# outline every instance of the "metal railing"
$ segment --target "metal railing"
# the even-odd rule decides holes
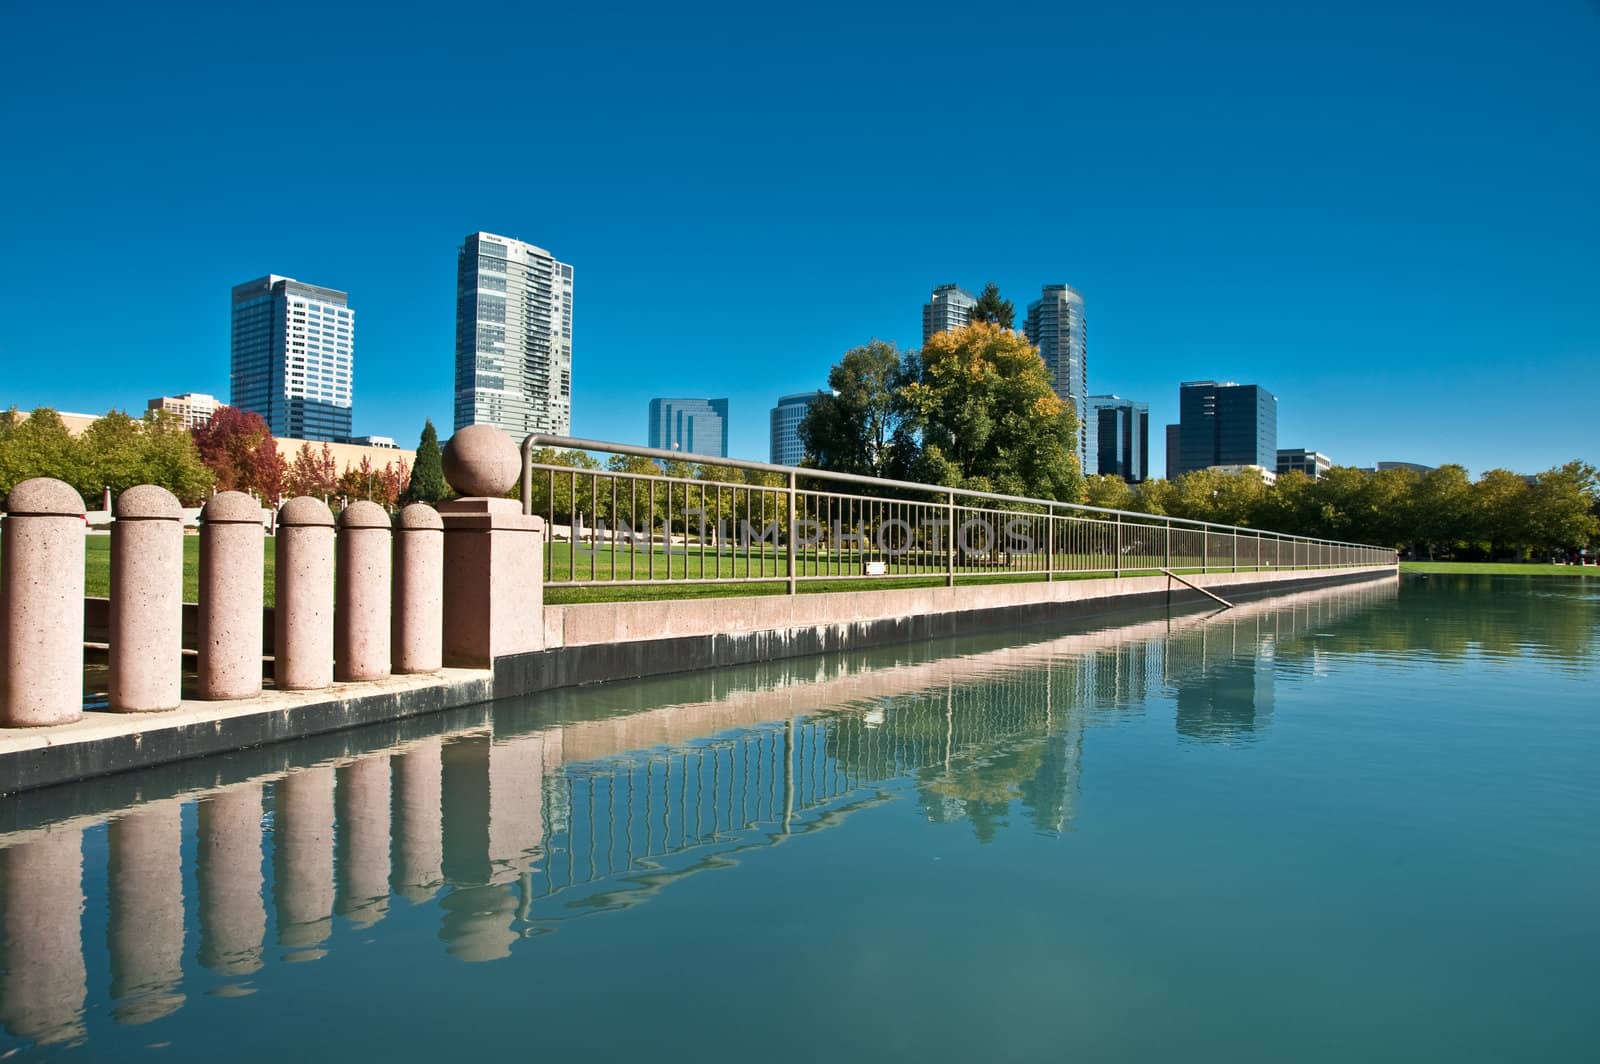
[[[940,579],[949,586],[963,579],[1053,579],[1089,575],[1123,576],[1161,572],[1238,572],[1394,565],[1398,558],[1393,549],[1150,514],[552,435],[532,434],[522,444],[521,496],[524,512],[546,520],[546,587],[747,582],[784,583],[793,594],[801,582],[867,577]],[[589,468],[535,461],[541,447],[650,460],[625,468]],[[671,475],[665,462],[701,466],[702,477]]]

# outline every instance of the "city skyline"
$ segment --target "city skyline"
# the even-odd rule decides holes
[[[962,58],[936,18],[870,18],[851,39],[828,45],[853,74],[821,88],[797,73],[815,58],[809,44],[726,46],[769,41],[770,14],[731,16],[708,38],[703,21],[642,12],[625,40],[594,12],[554,11],[526,56],[528,14],[514,14],[477,63],[445,57],[428,88],[404,80],[381,56],[424,40],[450,57],[486,44],[443,12],[380,27],[350,11],[328,13],[316,46],[354,57],[286,76],[301,44],[289,28],[215,11],[204,33],[251,41],[248,65],[194,47],[181,19],[163,11],[70,23],[62,11],[19,11],[5,83],[19,99],[35,84],[56,87],[13,118],[13,142],[32,162],[0,175],[9,243],[29,250],[0,264],[0,357],[9,368],[1,402],[96,413],[186,391],[228,394],[228,329],[220,291],[267,269],[341,287],[363,316],[354,431],[414,442],[424,418],[452,425],[455,260],[462,233],[484,230],[530,239],[584,270],[585,307],[576,325],[575,434],[635,441],[647,399],[688,387],[733,399],[730,451],[758,458],[769,446],[762,412],[780,396],[820,387],[843,351],[876,337],[918,347],[929,289],[953,278],[995,282],[1021,313],[1044,279],[1066,279],[1083,293],[1096,319],[1090,389],[1148,399],[1155,425],[1177,421],[1176,383],[1201,377],[1267,381],[1283,402],[1282,439],[1309,442],[1350,466],[1394,459],[1535,471],[1600,450],[1585,388],[1549,388],[1508,367],[1537,366],[1537,380],[1585,379],[1600,353],[1590,311],[1600,242],[1600,152],[1589,133],[1600,90],[1592,60],[1600,19],[1582,3],[1553,7],[1507,31],[1496,7],[1467,3],[1395,20],[1378,8],[1167,14],[1157,21],[1116,11],[1044,13],[1006,61],[985,68],[985,91],[955,105],[889,73],[883,54],[953,64]],[[1071,147],[1042,145],[1032,166],[1002,166],[978,147],[937,167],[850,166],[846,160],[924,154],[927,120],[986,122],[995,143],[1028,137],[1065,107],[1075,115]],[[531,58],[565,86],[566,106],[536,121],[513,101],[511,69]],[[342,150],[317,168],[259,151],[291,114],[298,136],[334,132]],[[1101,47],[1060,76],[1044,77],[1052,27],[1088,20]],[[161,297],[78,266],[84,247],[162,277]],[[503,165],[468,170],[459,150],[480,131],[499,144]],[[279,94],[274,107],[251,113],[228,103],[267,83]],[[794,294],[826,277],[824,301],[791,314]],[[242,168],[276,195],[258,200],[235,195]],[[1150,59],[1136,80],[1112,60],[1132,47]],[[318,209],[284,210],[282,201],[337,207],[337,239]],[[112,151],[126,179],[102,180]],[[1014,208],[1044,200],[1056,209],[1022,215]],[[1544,115],[1537,134],[1516,116]]]

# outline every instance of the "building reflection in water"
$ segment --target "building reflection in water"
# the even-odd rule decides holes
[[[436,904],[443,950],[465,963],[505,959],[524,941],[562,923],[644,903],[683,878],[736,865],[737,853],[825,829],[864,808],[908,797],[934,822],[966,823],[981,841],[1014,824],[1045,833],[1069,831],[1076,816],[1086,728],[1141,707],[1155,686],[1175,693],[1177,732],[1187,739],[1235,739],[1254,732],[1272,712],[1274,677],[1317,651],[1306,637],[1394,597],[1394,584],[1370,584],[1291,596],[1213,616],[1187,615],[1016,645],[1001,636],[966,641],[944,657],[832,657],[750,671],[741,684],[713,674],[589,693],[571,692],[268,748],[227,759],[222,770],[200,761],[51,795],[17,796],[6,822],[35,821],[0,835],[0,1021],[11,1039],[41,1044],[93,1037],[83,927],[86,906],[106,909],[109,986],[92,988],[116,1024],[148,1023],[182,1010],[185,950],[193,948],[214,993],[249,993],[249,977],[273,961],[312,961],[337,946],[341,929],[378,926],[394,904]],[[84,832],[106,832],[105,896],[84,898]],[[196,806],[194,898],[186,898],[182,856],[185,804]],[[279,951],[265,953],[269,891]],[[55,814],[50,803],[71,800],[71,813]]]

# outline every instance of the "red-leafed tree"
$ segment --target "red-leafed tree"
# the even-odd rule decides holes
[[[202,460],[214,474],[216,489],[251,492],[266,501],[275,500],[281,491],[287,466],[278,452],[275,439],[259,414],[225,406],[219,408],[208,424],[193,430],[194,439]]]
[[[336,461],[329,444],[323,443],[320,451],[313,451],[308,442],[301,445],[288,469],[285,479],[285,489],[287,494],[298,496],[309,496],[327,499],[337,494],[339,490],[339,478]]]

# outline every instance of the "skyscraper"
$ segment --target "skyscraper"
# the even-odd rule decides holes
[[[931,337],[938,333],[964,327],[970,323],[972,310],[976,303],[975,296],[953,283],[936,286],[923,308],[922,325],[922,341],[925,345]]]
[[[1168,481],[1174,480],[1182,473],[1181,452],[1181,424],[1167,424],[1165,431],[1165,474]]]
[[[259,414],[275,436],[330,442],[344,441],[351,436],[353,391],[353,315],[345,292],[302,283],[287,277],[269,275],[232,288],[230,402],[231,406]]]
[[[1198,381],[1180,385],[1180,473],[1219,465],[1234,466],[1254,465],[1269,471],[1277,469],[1277,398],[1259,385],[1243,385],[1232,382]]]
[[[1089,454],[1084,472],[1119,476],[1129,483],[1138,483],[1148,478],[1148,405],[1112,395],[1088,397],[1091,422],[1088,440]]]
[[[798,466],[805,456],[805,447],[798,434],[798,429],[816,398],[826,393],[819,391],[812,391],[780,397],[770,413],[770,428],[769,461],[774,464]]]
[[[1086,459],[1088,435],[1086,361],[1086,332],[1083,296],[1067,284],[1043,285],[1041,298],[1029,304],[1024,327],[1027,339],[1038,348],[1050,372],[1053,390],[1060,399],[1073,404],[1078,418],[1080,439],[1078,449],[1080,461]]]
[[[666,450],[677,450],[683,453],[723,457],[728,457],[728,432],[729,400],[725,398],[713,399],[691,398],[655,398],[649,404],[648,446]]]
[[[519,441],[530,432],[570,435],[571,421],[573,267],[558,261],[544,249],[513,239],[482,232],[468,235],[459,250],[455,390],[455,429],[481,423],[497,425]]]

